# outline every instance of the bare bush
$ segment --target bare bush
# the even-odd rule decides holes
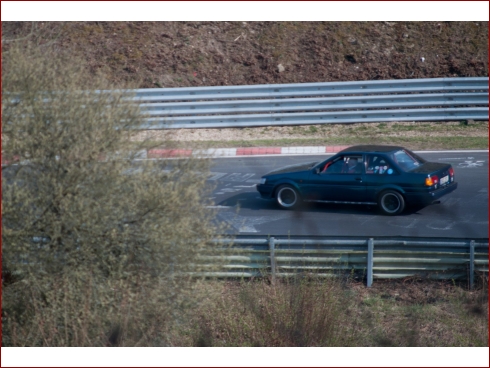
[[[99,78],[89,75],[80,61],[52,50],[13,45],[3,56],[2,91],[2,157],[9,162],[2,169],[2,250],[5,281],[3,289],[3,344],[14,346],[101,346],[108,344],[131,345],[165,344],[164,330],[185,303],[192,302],[189,292],[195,284],[185,274],[196,270],[195,259],[208,248],[217,231],[212,224],[212,213],[206,208],[208,188],[206,184],[209,160],[192,158],[154,163],[134,160],[147,147],[145,142],[130,142],[130,130],[141,123],[142,116],[136,105],[128,102],[126,92],[100,93],[113,87]]]
[[[341,312],[339,296],[341,295],[340,289],[336,280],[310,279],[298,277],[287,279],[275,285],[267,285],[262,283],[259,287],[241,289],[240,299],[247,309],[251,311],[262,330],[280,346],[337,346],[342,330],[340,318]],[[267,344],[267,336],[262,336],[263,341]]]
[[[257,347],[274,346],[288,347],[297,346],[348,346],[353,338],[352,323],[345,323],[345,314],[342,306],[347,303],[340,281],[335,279],[305,278],[299,276],[281,280],[272,284],[264,280],[254,280],[226,284],[221,295],[210,300],[211,309],[207,310],[205,304],[191,319],[195,327],[187,334],[193,337],[193,341],[180,341],[179,344],[198,346],[253,346]]]

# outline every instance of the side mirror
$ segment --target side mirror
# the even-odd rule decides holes
[[[318,168],[315,168],[314,172],[315,170],[315,174],[319,175],[320,173],[320,168],[316,167]]]

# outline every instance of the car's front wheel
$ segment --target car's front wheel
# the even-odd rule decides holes
[[[378,205],[382,212],[386,215],[391,215],[391,216],[400,214],[404,210],[405,206],[405,201],[402,195],[398,192],[394,190],[386,190],[380,194],[378,201]]]
[[[295,207],[299,204],[300,200],[300,196],[296,189],[291,186],[287,185],[281,185],[276,191],[276,201],[281,208],[287,209],[291,209]]]

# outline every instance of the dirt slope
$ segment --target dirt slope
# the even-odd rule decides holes
[[[13,43],[8,41],[21,38],[42,44],[55,45],[57,49],[67,49],[84,57],[94,72],[104,71],[114,83],[131,82],[140,88],[159,87],[232,85],[282,83],[447,77],[488,76],[488,22],[66,22],[2,22],[2,49],[6,49]]]

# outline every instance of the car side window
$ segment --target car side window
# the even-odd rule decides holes
[[[405,150],[401,150],[396,152],[389,156],[398,164],[398,165],[402,170],[409,171],[419,166],[425,162],[420,158],[413,153],[409,151]]]
[[[391,175],[396,173],[394,169],[392,168],[390,164],[384,157],[376,155],[367,155],[367,165],[366,174],[377,175]]]
[[[324,168],[324,173],[329,174],[336,174],[341,173],[341,172],[344,162],[342,159],[340,159],[333,162],[331,162],[327,163],[325,170]]]
[[[324,169],[323,173],[330,174],[362,174],[362,167],[363,163],[362,156],[341,156],[335,161],[327,164],[326,168]]]

